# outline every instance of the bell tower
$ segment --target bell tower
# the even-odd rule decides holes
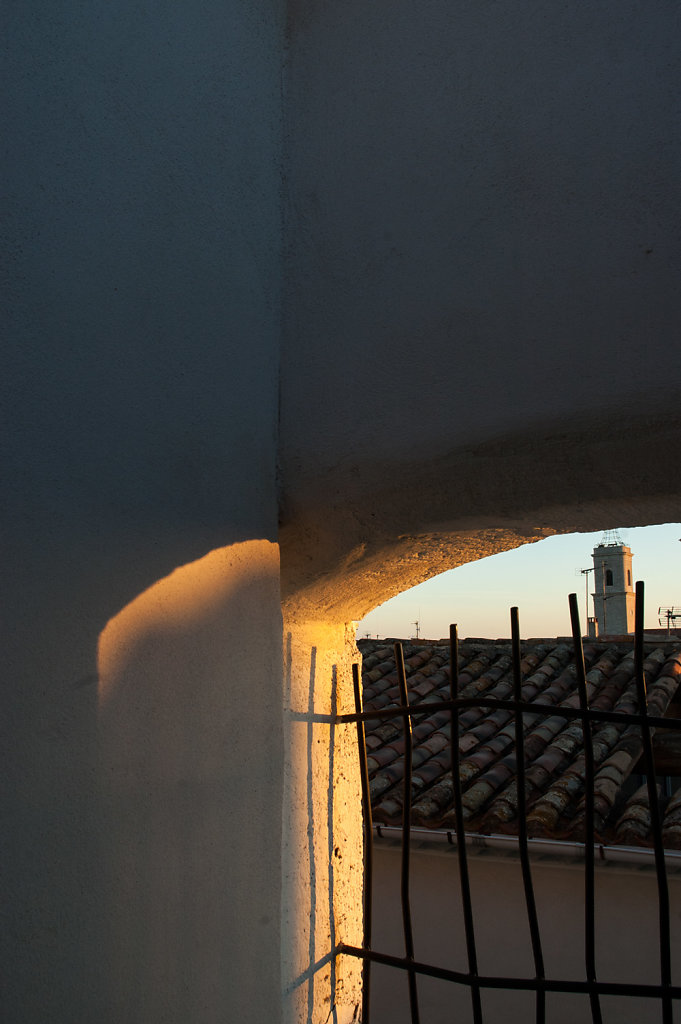
[[[628,634],[634,632],[635,598],[632,573],[632,553],[630,548],[624,544],[618,530],[608,530],[593,551],[594,575],[594,611],[598,635]]]

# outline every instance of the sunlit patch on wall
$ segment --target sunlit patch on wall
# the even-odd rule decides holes
[[[196,631],[197,627],[214,624],[238,588],[251,587],[268,578],[278,569],[278,550],[276,545],[264,540],[255,540],[216,549],[197,561],[180,567],[148,588],[109,621],[100,636],[98,648],[99,700],[105,703],[117,681],[142,647],[154,641],[160,642]]]

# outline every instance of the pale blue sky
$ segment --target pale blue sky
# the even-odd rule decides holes
[[[585,577],[576,571],[593,565],[592,550],[604,534],[600,532],[553,537],[465,565],[440,575],[400,595],[371,612],[359,625],[357,635],[362,638],[366,634],[407,638],[415,635],[414,621],[420,620],[422,638],[442,638],[448,636],[449,622],[458,622],[460,636],[506,637],[510,634],[509,608],[516,603],[520,611],[521,635],[526,636],[547,636],[568,635],[570,630],[567,596],[571,591],[578,594],[580,615],[584,624]],[[658,626],[658,606],[681,605],[681,523],[663,525],[619,530],[623,540],[633,551],[633,579],[646,582],[645,626]],[[593,574],[589,575],[589,595],[593,589]],[[593,615],[593,602],[589,596],[589,614]]]

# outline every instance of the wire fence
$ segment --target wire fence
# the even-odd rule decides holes
[[[483,1024],[481,992],[484,988],[535,991],[535,1022],[545,1024],[547,993],[587,994],[593,1024],[602,1023],[601,997],[615,995],[658,999],[663,1024],[673,1024],[673,1001],[681,999],[681,986],[673,985],[670,930],[670,905],[652,739],[653,730],[659,727],[681,730],[681,720],[648,715],[644,666],[644,583],[636,583],[634,650],[637,714],[590,709],[588,705],[585,663],[576,594],[568,595],[579,700],[579,708],[561,708],[561,715],[582,721],[585,763],[584,976],[565,980],[546,976],[528,846],[525,769],[524,715],[555,715],[555,705],[521,700],[521,647],[518,608],[511,608],[513,700],[459,697],[459,663],[457,626],[450,626],[450,700],[429,703],[429,711],[448,710],[451,716],[451,758],[459,875],[467,961],[467,971],[451,970],[420,961],[415,957],[410,896],[411,801],[412,785],[412,717],[424,709],[410,706],[402,646],[395,643],[395,658],[401,705],[363,712],[359,665],[353,665],[355,713],[338,717],[340,721],[356,722],[361,778],[364,830],[364,918],[362,947],[340,944],[337,952],[363,960],[362,1024],[370,1024],[371,965],[376,962],[407,973],[411,1024],[420,1024],[418,976],[430,976],[469,988],[474,1024]],[[594,764],[592,724],[610,721],[640,728],[649,803],[657,885],[660,984],[644,984],[599,981],[597,974],[596,952],[595,891]],[[459,765],[459,711],[471,707],[512,710],[515,722],[518,804],[518,846],[534,967],[533,977],[488,976],[479,974],[475,926],[468,869]],[[405,955],[397,956],[372,949],[373,857],[373,833],[364,721],[379,718],[401,718],[405,740],[404,784],[401,851],[401,905]]]

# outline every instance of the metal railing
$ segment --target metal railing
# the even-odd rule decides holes
[[[364,918],[362,947],[340,944],[336,952],[363,960],[363,987],[362,1024],[370,1024],[371,963],[386,965],[407,972],[411,1023],[420,1024],[418,976],[428,976],[469,987],[474,1024],[483,1024],[481,993],[483,989],[527,990],[536,992],[535,1017],[537,1024],[545,1024],[547,993],[588,994],[593,1024],[602,1024],[601,997],[615,995],[659,999],[663,1024],[672,1024],[672,1001],[681,999],[681,986],[672,985],[669,898],[651,731],[658,727],[681,730],[681,720],[648,715],[644,669],[644,583],[636,584],[636,611],[634,641],[635,684],[639,711],[634,714],[588,708],[585,664],[576,594],[569,596],[579,708],[561,707],[561,716],[582,720],[585,766],[584,979],[563,979],[546,977],[528,846],[523,715],[555,715],[556,705],[522,701],[521,643],[517,608],[511,609],[513,700],[459,696],[459,662],[457,626],[450,626],[450,700],[428,702],[428,711],[448,710],[451,715],[451,760],[459,874],[468,971],[456,971],[419,961],[415,955],[410,897],[410,853],[412,766],[411,716],[423,713],[423,707],[410,706],[402,646],[395,643],[395,658],[401,705],[363,711],[359,665],[353,665],[355,713],[339,716],[339,721],[356,722],[361,775],[364,828]],[[592,741],[592,723],[612,722],[640,728],[649,803],[657,882],[660,984],[599,981],[597,976],[595,922],[594,759]],[[470,707],[512,710],[515,718],[518,806],[518,845],[535,974],[526,978],[480,975],[469,877],[459,767],[459,710]],[[364,722],[369,719],[402,717],[405,743],[401,862],[401,904],[405,951],[402,957],[372,949],[373,834]]]

